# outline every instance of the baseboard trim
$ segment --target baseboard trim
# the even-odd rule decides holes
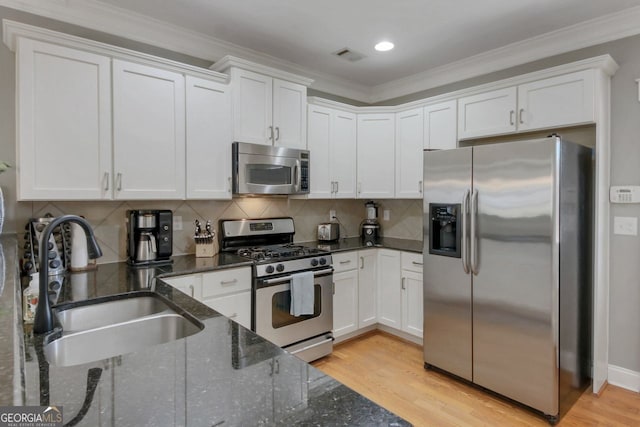
[[[640,392],[640,372],[633,371],[625,368],[613,365],[608,365],[608,383],[612,385],[627,389],[636,392]]]

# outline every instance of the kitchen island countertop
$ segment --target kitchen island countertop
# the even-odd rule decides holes
[[[0,335],[7,344],[0,353],[0,405],[61,405],[65,423],[82,413],[79,425],[238,425],[410,425],[405,421],[283,350],[163,282],[152,278],[251,265],[238,257],[223,254],[204,260],[189,256],[176,256],[172,265],[148,269],[133,269],[124,263],[102,264],[95,271],[67,275],[59,299],[59,304],[79,299],[104,298],[125,293],[148,292],[150,284],[155,292],[195,317],[205,326],[203,330],[191,336],[96,362],[68,367],[50,366],[43,357],[41,337],[35,336],[26,328],[23,335],[18,293],[20,287],[17,265],[16,236],[1,236],[0,249],[4,248],[2,286],[0,290]]]

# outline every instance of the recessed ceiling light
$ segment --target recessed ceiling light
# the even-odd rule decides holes
[[[378,51],[385,52],[383,51],[388,51],[394,48],[394,44],[392,42],[386,41],[382,41],[378,43],[377,43],[374,48]]]

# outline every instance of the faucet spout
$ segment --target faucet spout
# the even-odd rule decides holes
[[[102,256],[102,252],[95,238],[92,228],[85,219],[75,215],[65,215],[53,219],[44,230],[41,237],[41,243],[39,249],[39,295],[34,322],[34,333],[40,334],[49,332],[53,330],[53,315],[48,295],[48,251],[47,244],[54,229],[61,224],[67,222],[74,222],[81,226],[85,233],[87,241],[88,254],[91,259],[95,259]]]

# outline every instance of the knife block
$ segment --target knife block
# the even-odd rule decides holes
[[[212,257],[216,254],[215,242],[206,243],[202,243],[196,242],[196,257],[199,258]]]

